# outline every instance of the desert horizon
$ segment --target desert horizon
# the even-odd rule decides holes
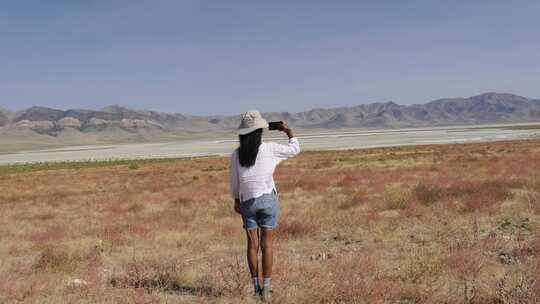
[[[170,142],[203,139],[219,139],[230,137],[238,126],[240,114],[235,115],[197,116],[132,109],[118,106],[111,106],[98,110],[60,110],[43,107],[33,107],[14,113],[0,110],[0,153],[71,146]],[[269,121],[285,121],[298,131],[308,133],[333,131],[391,129],[453,127],[497,124],[540,123],[540,101],[512,94],[491,92],[464,98],[446,98],[434,100],[424,104],[400,105],[393,102],[370,103],[347,107],[338,107],[318,108],[302,112],[266,112],[261,114]]]

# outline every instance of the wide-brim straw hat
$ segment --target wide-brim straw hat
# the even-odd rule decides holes
[[[269,127],[268,123],[261,115],[259,111],[255,110],[249,110],[241,115],[241,121],[237,131],[238,135],[243,135],[248,134],[258,129],[262,128],[264,129]]]

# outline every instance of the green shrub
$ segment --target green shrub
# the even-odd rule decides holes
[[[407,208],[410,202],[411,198],[411,192],[408,190],[404,190],[397,187],[387,186],[384,191],[383,196],[384,201],[387,209],[394,210],[399,209],[403,209]]]

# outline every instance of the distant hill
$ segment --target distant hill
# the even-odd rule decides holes
[[[198,116],[175,113],[164,113],[152,111],[131,109],[117,105],[113,105],[99,110],[88,110],[80,109],[60,110],[43,107],[34,107],[14,113],[0,109],[0,143],[7,141],[21,143],[44,142],[48,144],[67,144],[117,142],[141,142],[182,138],[204,133],[230,134],[239,125],[239,116]],[[300,113],[278,112],[262,113],[267,120],[286,120],[292,127],[304,129],[375,128],[384,128],[501,123],[540,121],[540,101],[511,94],[486,93],[481,95],[465,98],[448,98],[431,101],[425,104],[401,105],[391,102],[363,104],[357,106],[326,109],[314,109]]]
[[[465,98],[452,98],[435,100],[425,104],[407,105],[400,105],[393,102],[364,104],[352,107],[346,107],[330,109],[315,109],[310,111],[292,114],[288,113],[267,113],[263,115],[274,119],[285,118],[297,127],[310,128],[384,128],[430,126],[522,122],[540,121],[540,101],[511,94],[486,93],[481,95]]]

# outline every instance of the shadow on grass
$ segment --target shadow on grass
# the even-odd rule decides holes
[[[135,280],[126,280],[123,278],[112,278],[110,281],[111,286],[119,288],[125,288],[144,289],[149,291],[154,290],[172,294],[187,294],[195,296],[215,297],[219,297],[223,296],[223,293],[208,285],[196,286],[184,284],[177,282],[171,281],[166,278],[158,278]]]
[[[149,291],[155,291],[176,294],[187,294],[196,296],[215,297],[219,297],[224,294],[213,286],[204,282],[200,282],[200,284],[187,284],[181,278],[182,269],[176,261],[155,261],[140,259],[142,260],[134,259],[133,261],[124,265],[124,271],[115,275],[110,278],[109,282],[111,286],[119,288],[124,288],[143,289]]]

